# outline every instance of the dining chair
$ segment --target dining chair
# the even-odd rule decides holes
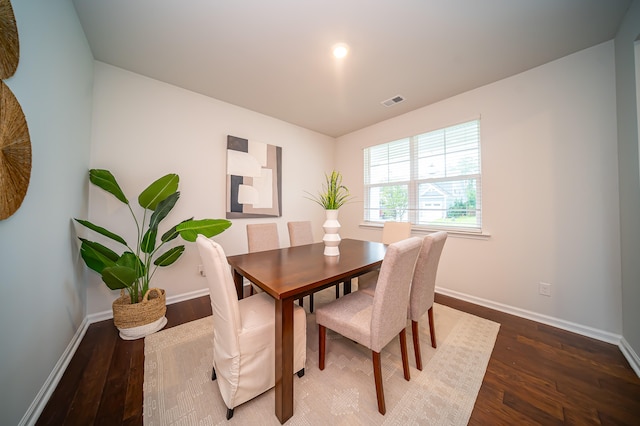
[[[264,292],[238,300],[230,267],[223,249],[219,244],[200,234],[196,241],[210,290],[210,295],[214,328],[213,339],[213,359],[212,380],[216,380],[222,397],[227,409],[227,421],[231,418],[236,407],[272,388],[275,384],[275,338],[275,316],[274,299]],[[294,370],[301,378],[304,374],[306,355],[306,315],[304,309],[294,306],[294,353],[293,358]]]
[[[386,411],[384,396],[380,352],[397,334],[400,339],[404,378],[410,381],[410,375],[406,344],[406,325],[410,286],[416,262],[422,243],[422,238],[414,237],[388,245],[380,270],[376,291],[373,297],[366,293],[359,291],[351,293],[316,309],[316,321],[319,327],[319,370],[325,370],[326,327],[372,350],[372,359],[378,406],[378,411],[384,415]]]
[[[276,249],[280,249],[280,245],[277,225],[274,221],[273,223],[247,224],[246,226],[248,246],[249,253],[256,252]],[[260,288],[252,284],[250,288],[250,292],[251,296],[255,292],[263,292]]]
[[[289,236],[290,246],[294,246],[305,245],[314,243],[311,221],[293,221],[287,223]],[[314,294],[309,294],[309,304],[310,312],[313,313],[314,309]],[[299,305],[303,307],[303,298],[299,298]]]
[[[407,222],[402,222],[386,221],[383,226],[382,239],[382,244],[391,244],[401,240],[409,238],[411,235],[411,223]],[[374,286],[378,278],[378,270],[375,270],[362,275],[358,277],[358,289],[361,290]]]
[[[277,224],[274,222],[272,223],[246,224],[248,244],[248,250],[250,253],[275,249],[279,249],[280,245],[278,233]]]
[[[428,318],[432,348],[437,348],[433,310],[435,291],[435,283],[439,261],[448,235],[446,231],[435,232],[424,237],[421,249],[416,264],[410,292],[408,312],[408,318],[411,320],[414,352],[416,361],[416,366],[418,370],[422,370],[422,364],[419,337],[419,320],[426,313],[428,313]],[[377,285],[373,285],[362,290],[363,292],[373,296],[375,293]]]

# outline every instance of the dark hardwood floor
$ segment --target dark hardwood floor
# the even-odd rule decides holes
[[[500,323],[501,327],[469,424],[474,425],[523,425],[532,424],[551,425],[556,424],[579,425],[640,425],[640,381],[623,356],[618,347],[545,325],[437,294],[436,302]],[[111,319],[90,326],[71,362],[37,422],[39,425],[142,424],[144,340],[122,341]],[[210,315],[211,311],[209,296],[167,306],[167,328]]]

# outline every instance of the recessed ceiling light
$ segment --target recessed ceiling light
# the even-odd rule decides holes
[[[343,43],[339,43],[333,46],[333,53],[334,57],[339,58],[344,58],[348,53],[349,49],[347,45]]]

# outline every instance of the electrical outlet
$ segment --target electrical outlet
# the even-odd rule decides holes
[[[200,276],[205,277],[206,275],[204,270],[203,265],[199,264],[201,265],[198,265],[198,272]]]
[[[540,282],[539,285],[539,294],[542,295],[550,297],[551,295],[551,285],[550,283]]]

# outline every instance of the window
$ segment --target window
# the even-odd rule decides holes
[[[364,213],[364,222],[407,221],[419,227],[471,232],[481,232],[482,218],[481,209],[480,120],[468,122],[364,149],[364,190],[365,194]]]

